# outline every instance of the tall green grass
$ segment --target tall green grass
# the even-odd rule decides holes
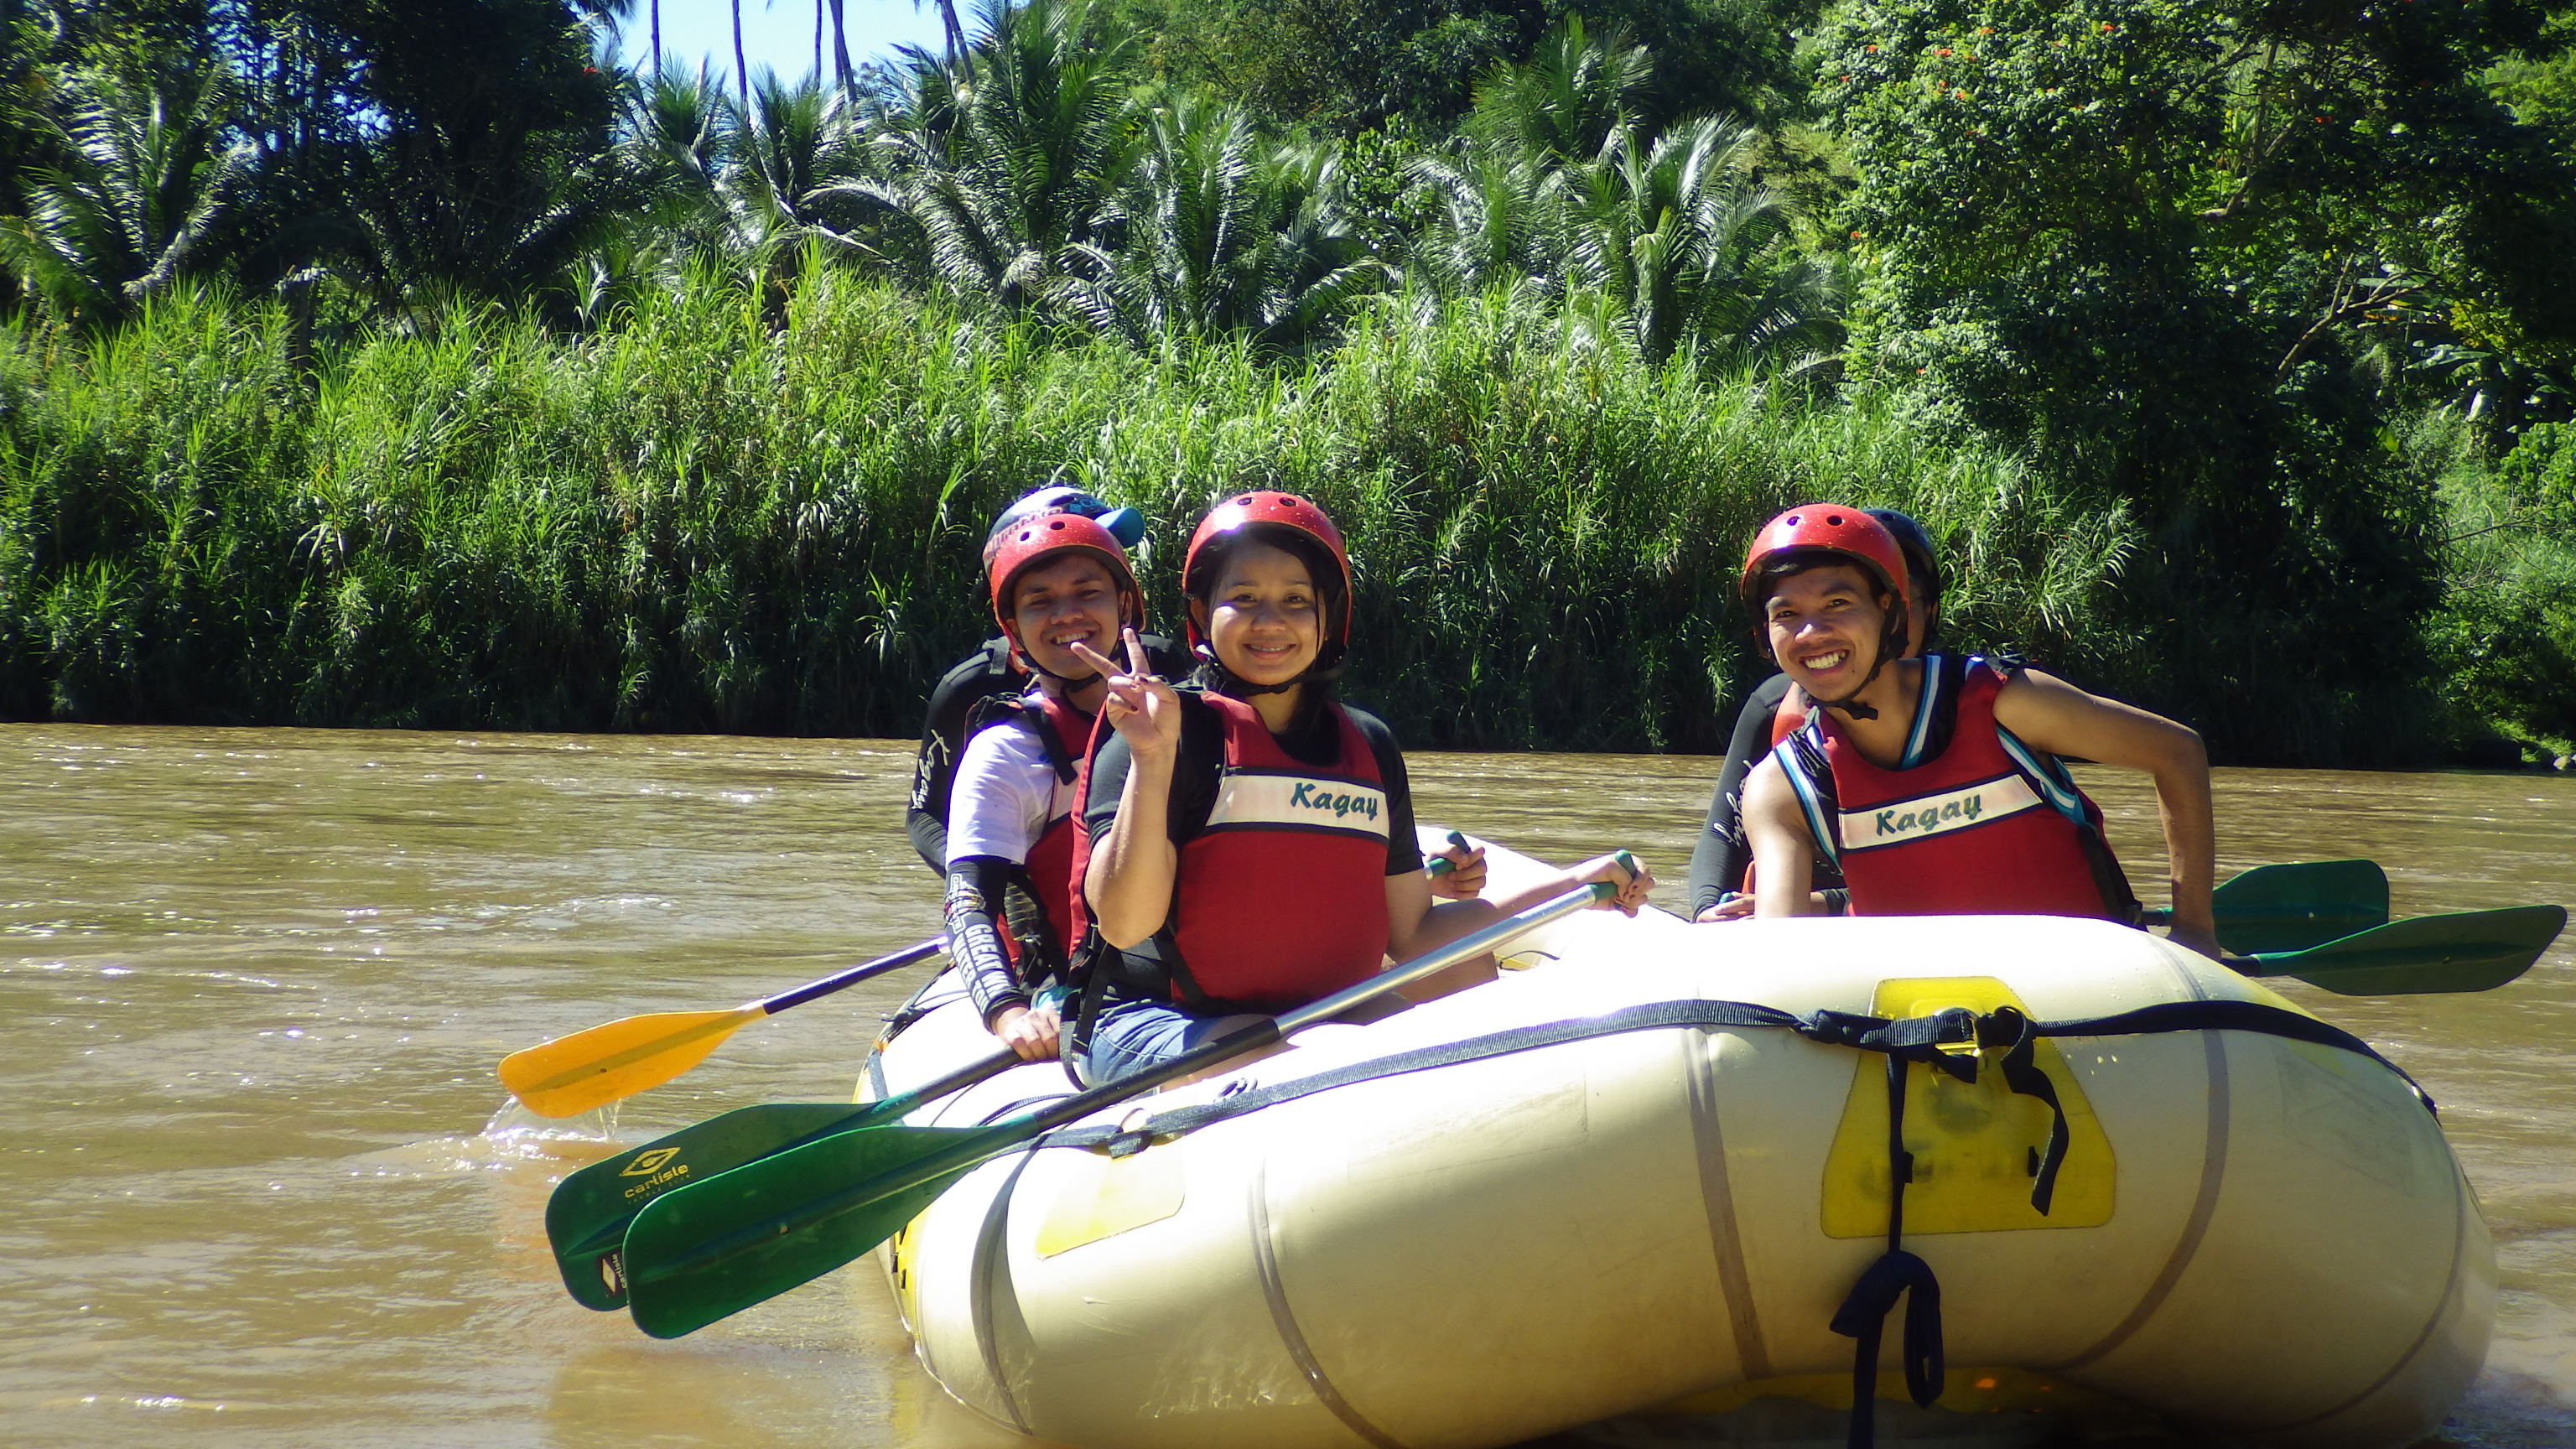
[[[929,681],[988,629],[976,564],[985,521],[1024,488],[1062,480],[1143,509],[1156,521],[1144,571],[1156,608],[1172,617],[1180,539],[1209,502],[1249,486],[1311,493],[1349,530],[1360,584],[1349,695],[1381,706],[1415,744],[1709,750],[1723,745],[1722,707],[1763,672],[1731,596],[1744,539],[1773,509],[1822,496],[1899,504],[1922,515],[1957,566],[1952,635],[2080,666],[2118,650],[2087,630],[2133,539],[2123,515],[2059,497],[2000,452],[1945,444],[1883,406],[1705,375],[1686,358],[1651,365],[1620,339],[1510,301],[1388,298],[1328,356],[1281,362],[1229,341],[1174,342],[1154,351],[954,311],[841,269],[813,267],[792,293],[714,275],[640,298],[612,325],[573,339],[496,310],[456,310],[416,335],[379,335],[299,364],[293,328],[277,308],[203,294],[161,300],[133,326],[88,343],[23,325],[0,348],[0,713],[17,718],[882,735],[912,730]]]

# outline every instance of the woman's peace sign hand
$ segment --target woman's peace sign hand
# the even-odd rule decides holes
[[[1108,722],[1127,742],[1130,752],[1140,760],[1166,755],[1176,748],[1180,734],[1179,698],[1169,684],[1153,672],[1135,629],[1124,630],[1125,668],[1078,640],[1070,648],[1105,679],[1107,691],[1102,713]]]

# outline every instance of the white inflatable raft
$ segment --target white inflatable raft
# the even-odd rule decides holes
[[[2147,1417],[2186,1434],[2284,1446],[2402,1447],[2433,1431],[2480,1367],[2494,1311],[2493,1252],[2475,1201],[2426,1105],[2397,1071],[2359,1050],[2275,1033],[2313,1020],[2253,981],[2135,930],[2060,917],[1809,920],[1693,927],[1669,916],[1582,913],[1527,938],[1503,979],[1367,1026],[1328,1026],[1229,1076],[1140,1099],[1096,1126],[980,1168],[912,1223],[882,1254],[925,1365],[962,1402],[1013,1430],[1088,1449],[1500,1446],[1580,1425],[1605,1443],[1672,1439],[1688,1413],[1702,1442],[1841,1442],[1856,1343],[1828,1325],[1889,1246],[1888,1056],[1769,1025],[1726,1025],[1716,1002],[1916,1020],[1962,1006],[2008,1037],[2012,1007],[2044,1023],[2095,1020],[2171,1003],[2253,1003],[2245,1026],[2042,1038],[2027,1053],[2064,1110],[2063,1150],[2048,1162],[2055,1110],[2005,1079],[2003,1047],[1947,1049],[1982,1059],[1973,1084],[1925,1059],[1905,1067],[1903,1247],[1935,1273],[1946,1371],[1930,1411],[1906,1405],[1904,1305],[1888,1315],[1878,1364],[1879,1438],[2002,1443]],[[913,1018],[871,1058],[865,1096],[904,1090],[994,1046],[960,1000]],[[1014,1070],[914,1118],[954,1126],[1070,1090],[1050,1064]],[[2047,1213],[2032,1206],[2036,1176],[2054,1167]]]

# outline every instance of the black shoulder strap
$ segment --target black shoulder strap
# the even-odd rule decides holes
[[[977,698],[968,706],[965,716],[960,751],[962,756],[962,739],[969,739],[986,728],[1014,717],[1021,712],[1022,706],[1018,694],[988,693]]]
[[[1963,692],[1971,657],[1952,654],[1937,654],[1926,657],[1927,672],[1926,687],[1937,691],[1917,762],[1940,758],[1955,736],[1960,698]]]

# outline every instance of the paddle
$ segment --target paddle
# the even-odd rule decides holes
[[[656,1013],[630,1017],[542,1043],[504,1057],[497,1070],[503,1084],[525,1107],[548,1118],[571,1116],[670,1081],[695,1066],[741,1026],[927,958],[941,951],[945,938],[934,938],[784,993],[723,1011]]]
[[[901,1121],[925,1104],[988,1079],[1020,1063],[1016,1054],[1005,1049],[909,1091],[870,1104],[830,1103],[761,1104],[733,1110],[571,1173],[551,1193],[546,1214],[547,1233],[560,1273],[571,1296],[586,1307],[606,1311],[626,1306],[627,1295],[610,1256],[618,1251],[630,1224],[645,1205],[666,1192],[835,1133]],[[1453,860],[1433,856],[1425,873],[1437,877],[1456,868]],[[1454,830],[1449,840],[1463,848],[1468,842]]]
[[[2387,922],[2390,892],[2385,874],[2374,861],[2357,859],[2263,865],[2245,871],[2216,887],[2211,900],[2219,943],[2228,951],[2247,954],[2305,949]],[[2171,912],[2164,908],[2143,912],[2142,925],[2170,925]]]
[[[665,1194],[647,1204],[626,1235],[622,1256],[633,1316],[642,1331],[661,1338],[679,1337],[832,1271],[878,1245],[969,1171],[1050,1131],[1171,1081],[1198,1073],[1406,984],[1496,949],[1518,935],[1618,893],[1611,883],[1595,882],[1564,894],[1315,1002],[1211,1042],[1157,1066],[989,1126],[966,1128],[883,1126],[840,1132]]]
[[[547,1205],[546,1230],[561,1276],[573,1299],[602,1312],[627,1306],[627,1293],[612,1259],[637,1215],[663,1193],[836,1133],[900,1121],[925,1104],[1000,1074],[1022,1061],[1008,1050],[978,1060],[917,1088],[870,1103],[776,1103],[739,1108],[569,1174],[554,1190]]]
[[[2253,977],[2295,976],[2341,995],[2371,996],[2488,990],[2516,979],[2532,966],[2564,927],[2567,911],[2558,905],[2527,906],[2417,917],[2374,927],[2307,949],[2227,958],[2227,964]]]

